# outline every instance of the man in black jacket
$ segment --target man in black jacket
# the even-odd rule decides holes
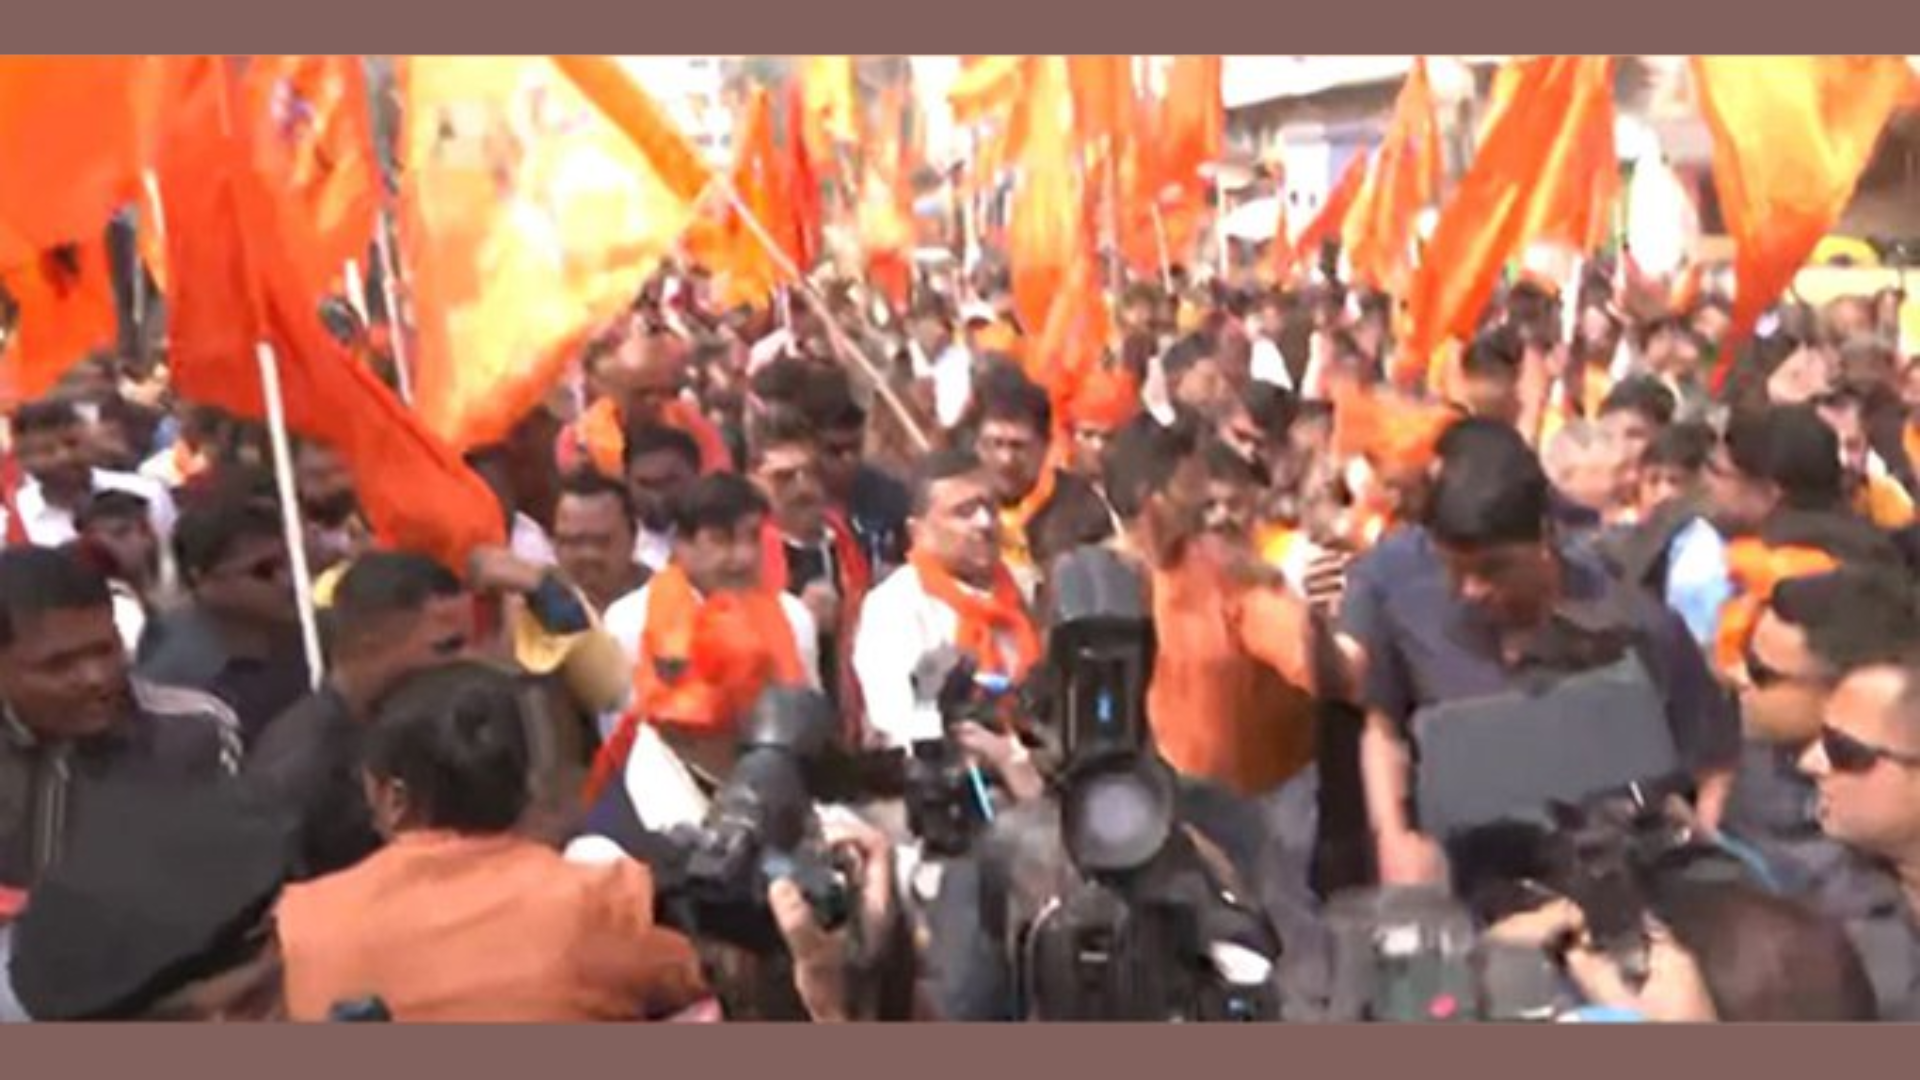
[[[65,552],[23,547],[0,554],[0,784],[0,886],[30,891],[49,867],[67,853],[70,821],[79,808],[106,784],[124,781],[159,785],[215,783],[237,770],[240,756],[239,725],[232,711],[208,694],[147,684],[130,678],[127,653],[115,627],[110,589],[102,578]]]
[[[373,553],[356,560],[339,581],[326,614],[331,659],[326,685],[286,710],[267,727],[246,764],[242,780],[255,792],[293,817],[299,827],[300,877],[320,876],[350,867],[381,845],[361,788],[363,720],[376,700],[408,673],[467,654],[474,642],[473,605],[458,579],[428,558],[410,554]]]

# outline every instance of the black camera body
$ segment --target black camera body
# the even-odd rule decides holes
[[[692,936],[721,940],[758,954],[778,953],[785,947],[766,900],[769,887],[780,878],[791,879],[809,902],[817,922],[830,931],[847,923],[852,905],[849,873],[819,843],[814,803],[831,783],[839,739],[837,719],[825,697],[810,691],[776,687],[763,694],[744,727],[741,752],[725,783],[715,793],[705,821],[667,833],[664,851],[651,858],[658,881],[663,920]]]
[[[1145,705],[1158,645],[1140,572],[1109,550],[1085,547],[1062,558],[1050,579],[1055,593],[1046,664],[1037,680],[1037,714],[1060,744],[1064,763],[1058,778],[1058,843],[1072,868],[1072,882],[1057,893],[1015,935],[1022,1013],[1035,1020],[1239,1021],[1278,1019],[1279,1010],[1271,976],[1281,946],[1267,918],[1238,901],[1224,857],[1181,821],[1178,777],[1153,746]]]

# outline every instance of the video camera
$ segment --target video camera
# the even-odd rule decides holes
[[[651,860],[659,883],[662,920],[693,936],[719,939],[763,955],[785,948],[767,904],[767,890],[776,879],[791,879],[807,899],[817,922],[829,931],[845,924],[850,914],[849,874],[820,844],[814,805],[836,786],[838,722],[830,702],[814,691],[776,687],[764,692],[744,723],[739,754],[730,776],[714,794],[706,820],[696,826],[681,826],[667,834],[665,856]]]
[[[917,698],[932,702],[941,719],[942,737],[914,742],[904,764],[902,791],[911,830],[932,857],[955,858],[967,853],[981,830],[995,819],[989,779],[978,766],[966,760],[952,734],[963,724],[972,723],[1000,735],[1009,731],[1008,709],[1020,707],[1021,688],[1003,679],[981,674],[972,658],[955,648],[945,647],[924,656],[912,675]]]
[[[1062,558],[1050,578],[1054,596],[1047,660],[1037,682],[1038,715],[1060,741],[1064,762],[1058,783],[1059,841],[1077,880],[1049,899],[1018,933],[1017,964],[1023,1014],[1037,1020],[1265,1020],[1279,1016],[1270,978],[1281,947],[1267,919],[1237,898],[1236,873],[1217,849],[1181,822],[1178,779],[1153,746],[1145,708],[1157,644],[1144,586],[1137,571],[1109,550],[1085,547]]]

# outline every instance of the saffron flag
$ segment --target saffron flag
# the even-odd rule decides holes
[[[1086,242],[1080,156],[1072,138],[1072,102],[1064,57],[1040,57],[1033,66],[1021,108],[1027,115],[1026,139],[1020,161],[1020,175],[1010,215],[1008,250],[1016,312],[1025,333],[1036,334],[1044,325],[1055,296],[1059,293],[1078,246]]]
[[[1503,266],[1519,252],[1530,236],[1583,225],[1596,202],[1595,185],[1608,183],[1591,168],[1593,149],[1604,141],[1610,152],[1614,117],[1611,96],[1612,57],[1546,56],[1524,62],[1508,103],[1499,115],[1468,172],[1445,207],[1412,282],[1407,339],[1396,359],[1395,380],[1409,385],[1428,375],[1438,350],[1449,337],[1470,338]]]
[[[1415,222],[1422,209],[1438,197],[1442,164],[1437,116],[1424,58],[1417,58],[1397,100],[1394,115],[1365,184],[1344,223],[1343,244],[1355,281],[1373,288],[1401,292],[1410,264]]]
[[[1751,332],[1759,317],[1789,283],[1844,210],[1890,116],[1909,91],[1914,75],[1902,56],[1821,56],[1759,57],[1705,56],[1692,60],[1697,93],[1713,137],[1714,177],[1727,230],[1736,244],[1736,291],[1733,317],[1715,375],[1716,385],[1724,379],[1735,351],[1731,345]]]
[[[71,368],[93,350],[113,344],[119,326],[104,236],[91,242],[65,245],[41,253],[33,262],[0,272],[0,286],[18,307],[17,320],[0,361],[0,407],[10,408],[45,396]]]
[[[275,351],[289,429],[332,446],[348,462],[362,506],[382,543],[430,555],[458,572],[475,546],[503,543],[506,524],[491,491],[445,443],[431,435],[371,370],[328,333],[318,315],[318,299],[282,228],[295,214],[285,206],[299,195],[278,185],[279,175],[257,169],[258,116],[246,116],[235,71],[222,58],[196,57],[174,60],[176,109],[159,148],[158,172],[170,219],[168,258],[174,272],[170,355],[176,387],[186,400],[220,407],[240,416],[263,420],[267,414],[254,349],[267,342]]]
[[[411,270],[417,330],[415,405],[427,427],[461,451],[499,440],[546,395],[583,342],[625,307],[687,227],[711,175],[665,114],[612,57],[416,57],[408,59],[403,240]]]
[[[245,115],[261,129],[250,139],[257,169],[284,195],[279,202],[293,213],[284,226],[298,241],[296,256],[317,282],[335,281],[347,261],[366,262],[383,201],[382,180],[374,153],[366,78],[358,56],[254,56],[247,64],[240,96]]]

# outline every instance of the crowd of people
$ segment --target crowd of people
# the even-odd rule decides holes
[[[1114,293],[1115,331],[1099,367],[1063,393],[1035,382],[1037,337],[1018,327],[1004,271],[917,283],[911,309],[882,315],[846,296],[766,313],[710,313],[697,270],[673,268],[579,356],[571,387],[468,461],[495,492],[510,540],[454,568],[380,543],[360,517],[351,477],[328,446],[295,442],[290,465],[322,655],[310,655],[269,439],[257,428],[171,395],[160,349],[94,358],[9,418],[0,567],[0,1012],[6,1019],[589,1020],[1014,1020],[1046,1015],[1023,961],[1038,909],[1098,877],[1054,844],[1074,747],[1031,688],[1057,670],[1059,566],[1094,548],[1131,570],[1154,642],[1139,701],[1148,755],[1177,775],[1180,829],[1276,961],[1260,982],[1284,1019],[1349,1018],[1340,896],[1447,895],[1471,909],[1477,934],[1544,963],[1562,1008],[1680,1021],[1920,1019],[1920,364],[1899,352],[1896,296],[1781,307],[1754,341],[1726,341],[1727,302],[1709,293],[1682,311],[1627,305],[1599,260],[1581,283],[1510,282],[1430,393],[1388,390],[1394,303],[1327,277],[1285,288],[1172,275]],[[841,875],[838,912],[801,872],[763,872],[737,901],[772,928],[764,942],[685,915],[684,836],[749,816],[764,834],[778,815],[759,763],[807,738],[808,752],[879,773],[950,755],[973,784],[971,844],[933,843],[913,801],[882,780],[807,791],[806,839]],[[1604,876],[1587,847],[1567,865],[1490,871],[1489,837],[1522,810],[1593,822],[1631,802],[1630,902],[1565,885]],[[850,360],[874,359],[902,412]],[[980,700],[955,708],[954,670]],[[1642,852],[1651,819],[1667,846]]]

